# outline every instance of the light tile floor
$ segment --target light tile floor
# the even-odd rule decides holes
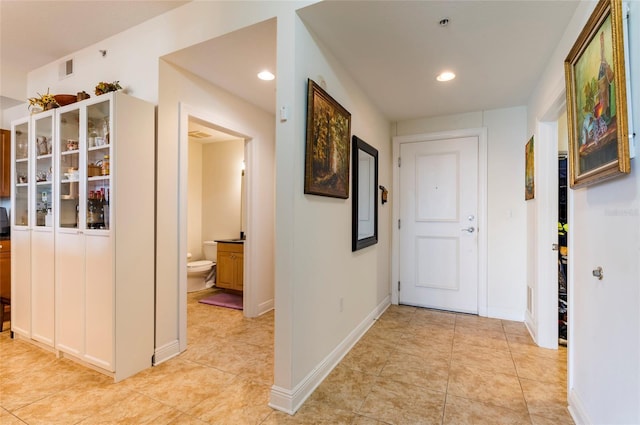
[[[351,424],[362,425],[385,424],[573,424],[566,408],[566,350],[545,350],[535,346],[522,323],[402,306],[391,306],[312,395],[294,417],[267,407],[273,375],[273,313],[254,319],[245,319],[240,312],[197,303],[197,299],[207,296],[210,292],[189,293],[188,316],[188,349],[180,356],[116,384],[109,378],[19,340],[10,340],[8,331],[0,334],[0,424]]]

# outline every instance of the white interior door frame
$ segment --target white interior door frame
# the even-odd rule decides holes
[[[533,302],[536,317],[528,326],[534,326],[533,332],[538,345],[545,348],[558,349],[558,326],[557,322],[558,296],[558,276],[557,251],[552,250],[552,245],[558,242],[557,224],[558,212],[558,119],[566,109],[566,94],[563,87],[556,92],[555,100],[550,104],[546,112],[536,122],[535,144],[536,212],[537,217],[536,252],[537,261],[535,265],[537,279]],[[569,275],[568,290],[571,291],[570,279],[573,276]],[[569,299],[569,318],[572,310]],[[568,215],[569,226],[573,218]],[[569,263],[571,263],[571,251],[569,251]]]
[[[398,136],[393,137],[393,194],[400,194],[398,160],[400,153],[400,144],[407,143],[469,137],[477,137],[478,141],[478,271],[478,315],[487,317],[488,313],[488,280],[487,276],[488,262],[487,211],[487,128],[474,128],[432,133]],[[399,199],[393,199],[392,218],[392,268],[391,272],[392,282],[391,294],[393,304],[398,304],[399,300],[398,285],[400,273],[399,266],[399,233],[397,224],[400,216]]]
[[[245,147],[245,163],[247,169],[251,169],[253,162],[253,149],[252,138],[233,129],[231,125],[221,122],[220,118],[205,110],[182,103],[179,106],[179,146],[178,159],[179,163],[178,206],[178,251],[179,255],[178,262],[178,336],[180,352],[186,350],[187,344],[187,250],[188,243],[187,238],[188,168],[188,133],[189,119],[193,118],[210,123],[213,128],[238,137],[244,139]],[[244,315],[249,316],[258,310],[253,296],[252,251],[252,246],[250,238],[245,241],[243,270],[244,280],[243,290]],[[253,185],[250,179],[247,179],[244,198],[242,201],[245,206],[247,227],[244,231],[251,235],[251,229],[253,213],[251,198],[253,191]]]

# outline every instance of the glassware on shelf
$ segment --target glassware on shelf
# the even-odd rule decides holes
[[[103,144],[109,144],[109,118],[107,117],[108,118],[104,118],[102,125],[102,130]]]

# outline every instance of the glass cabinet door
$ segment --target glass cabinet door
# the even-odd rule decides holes
[[[29,126],[28,120],[14,126],[13,131],[14,185],[13,189],[14,197],[14,204],[12,214],[14,226],[29,226],[29,189],[28,184],[30,175],[29,152],[30,149]]]
[[[60,113],[59,118],[58,156],[59,184],[57,192],[59,197],[57,218],[59,219],[58,226],[62,228],[71,228],[75,229],[79,228],[80,206],[79,192],[80,174],[80,113],[79,109],[74,109],[69,111]]]
[[[32,224],[36,227],[53,227],[53,137],[53,117],[54,111],[39,113],[34,120],[33,130],[35,142],[33,146],[35,161],[35,189],[33,193],[34,199],[33,204],[35,208],[35,219]]]
[[[87,163],[86,194],[86,229],[109,229],[110,221],[109,201],[111,196],[110,163],[111,153],[110,132],[111,127],[110,102],[106,101],[87,106],[87,130],[86,158]]]

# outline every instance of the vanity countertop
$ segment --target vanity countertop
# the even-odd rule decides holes
[[[242,244],[246,241],[243,239],[224,239],[222,240],[215,240],[215,242],[220,243],[227,243],[238,244]]]

